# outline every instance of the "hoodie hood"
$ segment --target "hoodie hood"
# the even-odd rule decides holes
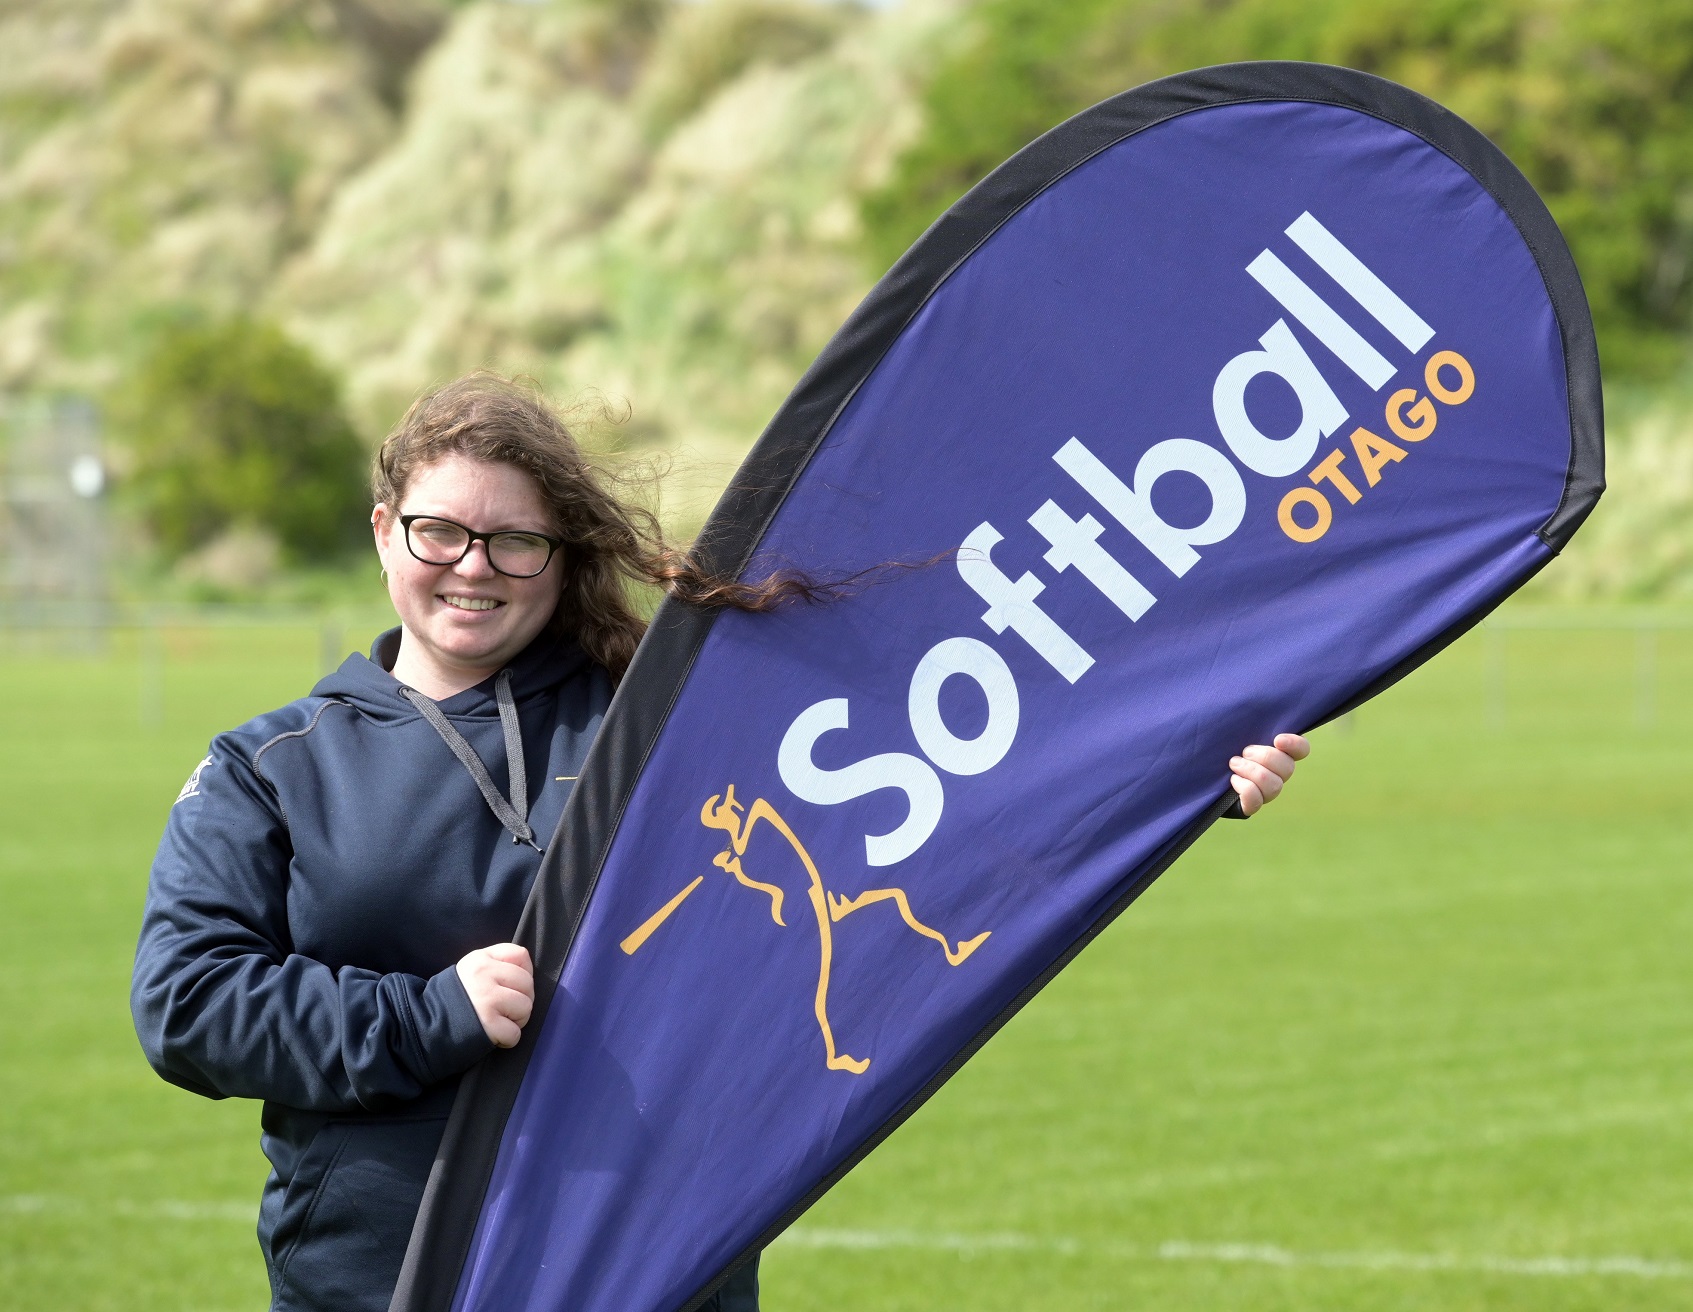
[[[397,626],[377,636],[368,656],[353,652],[338,669],[322,678],[311,690],[311,696],[332,699],[348,704],[370,719],[381,722],[396,722],[421,718],[418,709],[401,694],[401,684],[390,672],[398,653],[401,631]],[[541,633],[509,665],[513,696],[519,703],[555,692],[559,686],[583,673],[590,660],[575,642],[561,637],[549,628]],[[497,674],[438,703],[444,713],[455,718],[500,718],[494,687]]]

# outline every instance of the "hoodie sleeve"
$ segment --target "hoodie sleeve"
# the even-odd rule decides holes
[[[429,1086],[461,1073],[493,1048],[453,967],[430,978],[346,967],[335,970],[291,951],[286,912],[287,877],[292,852],[282,808],[235,742],[219,737],[174,804],[151,875],[132,982],[131,1005],[138,1036],[151,1065],[165,1080],[208,1097],[257,1097],[295,1108],[332,1113],[380,1107],[416,1097]]]

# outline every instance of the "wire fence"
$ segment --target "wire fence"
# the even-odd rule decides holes
[[[142,726],[162,725],[166,716],[167,671],[179,675],[199,660],[250,659],[254,651],[269,651],[303,676],[311,666],[318,675],[338,667],[349,651],[366,649],[375,635],[397,623],[391,611],[375,607],[295,607],[223,605],[0,605],[0,660],[81,658],[134,664],[137,714]],[[1679,710],[1693,688],[1693,612],[1652,609],[1507,607],[1493,614],[1453,649],[1470,653],[1467,660],[1436,659],[1448,675],[1479,689],[1482,722],[1489,730],[1503,730],[1554,696],[1573,703],[1599,682],[1614,695],[1626,681],[1633,725],[1643,731],[1660,727],[1671,704]],[[1610,714],[1620,716],[1622,708],[1612,696]]]
[[[391,610],[363,607],[334,608],[221,605],[164,605],[142,606],[33,604],[0,606],[0,660],[91,660],[106,665],[134,666],[137,716],[142,728],[160,728],[166,721],[168,687],[178,699],[195,696],[192,684],[184,691],[175,678],[212,662],[250,662],[257,656],[281,662],[300,675],[326,673],[338,667],[350,651],[366,649],[375,635],[397,623]]]
[[[1481,624],[1484,721],[1490,729],[1501,730],[1510,722],[1512,653],[1521,649],[1530,635],[1541,638],[1605,635],[1630,640],[1631,655],[1612,653],[1613,677],[1625,672],[1614,668],[1620,657],[1632,686],[1633,722],[1638,729],[1656,728],[1664,705],[1665,649],[1670,642],[1685,650],[1693,643],[1693,614],[1659,610],[1505,609],[1495,613]]]

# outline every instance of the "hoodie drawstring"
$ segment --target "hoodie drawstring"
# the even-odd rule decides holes
[[[401,687],[400,692],[427,720],[474,779],[489,807],[516,842],[526,843],[538,852],[543,851],[534,841],[533,830],[527,822],[527,780],[520,726],[511,689],[511,671],[503,670],[497,675],[495,691],[504,738],[511,789],[510,801],[500,794],[481,759],[432,699],[409,687]]]

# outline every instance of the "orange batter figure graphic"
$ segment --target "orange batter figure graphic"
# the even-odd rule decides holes
[[[808,893],[819,937],[820,962],[814,1009],[825,1045],[827,1069],[863,1074],[871,1062],[838,1051],[828,1011],[828,996],[834,949],[833,924],[864,907],[883,902],[894,902],[906,927],[939,944],[950,966],[959,966],[991,935],[988,931],[954,945],[944,934],[917,919],[906,893],[900,888],[871,889],[849,898],[828,890],[811,855],[780,814],[762,797],[746,809],[736,800],[733,784],[721,798],[714,794],[703,806],[699,817],[704,826],[726,832],[729,846],[715,857],[712,863],[746,887],[769,897],[774,924],[785,928],[783,889],[748,876],[742,865],[756,823],[764,821],[788,842],[809,876]],[[621,942],[622,951],[632,956],[706,878],[701,874]]]

